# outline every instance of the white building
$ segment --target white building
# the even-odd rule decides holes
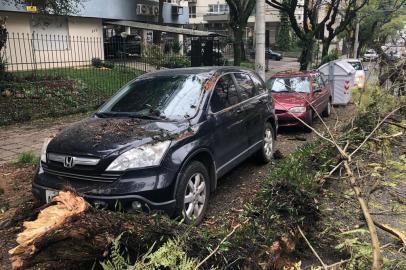
[[[210,31],[228,35],[229,31],[229,8],[225,0],[189,0],[189,27],[194,29]],[[265,17],[266,25],[266,35],[268,39],[268,44],[272,45],[276,42],[276,38],[280,25],[280,12],[266,4],[266,19]],[[249,17],[245,36],[246,42],[251,42],[254,35],[255,23],[255,10],[254,8],[253,15]],[[297,18],[300,22],[302,19],[302,15],[298,12]]]

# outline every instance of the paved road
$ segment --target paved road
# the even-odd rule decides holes
[[[274,74],[278,72],[290,70],[298,70],[299,68],[299,63],[296,58],[292,58],[286,57],[280,61],[270,60],[269,63],[269,70],[266,74],[266,78],[268,78]]]

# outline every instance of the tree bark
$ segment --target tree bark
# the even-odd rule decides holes
[[[322,46],[322,56],[321,56],[323,60],[323,57],[327,56],[329,52],[329,48],[331,44],[331,41],[333,40],[329,39],[325,39],[324,41],[323,39]]]
[[[234,65],[236,66],[240,66],[242,58],[242,48],[243,44],[242,40],[243,36],[243,31],[240,26],[239,28],[237,28],[233,29],[233,33],[234,37],[233,41],[234,55]]]

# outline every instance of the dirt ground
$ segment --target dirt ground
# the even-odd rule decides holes
[[[23,165],[9,164],[0,166],[0,257],[1,261],[0,265],[0,269],[9,269],[8,250],[15,246],[15,238],[22,228],[22,221],[30,219],[38,205],[31,194],[31,180],[35,170],[34,166],[30,165]],[[263,181],[267,178],[273,165],[279,159],[275,159],[272,163],[263,166],[257,165],[253,159],[249,159],[219,180],[218,190],[212,196],[206,218],[201,226],[204,228],[216,230],[221,227],[228,228],[237,222],[240,215],[247,204],[251,202],[255,195],[259,190]],[[278,158],[282,158],[296,150],[299,146],[316,138],[315,133],[309,133],[299,128],[282,129],[282,127],[277,142]],[[346,107],[336,107],[330,118],[326,119],[327,125],[333,129],[346,122],[354,115],[354,106],[351,105]],[[11,216],[18,216],[16,224],[5,229]],[[315,122],[316,129],[322,130],[322,125],[319,120]]]

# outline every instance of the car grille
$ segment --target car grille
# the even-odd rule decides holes
[[[53,170],[45,167],[43,167],[44,172],[49,175],[65,178],[69,179],[70,180],[80,180],[98,182],[105,182],[110,183],[115,181],[122,175],[120,174],[113,174],[107,173],[96,175],[86,175],[74,173],[70,173],[66,172]]]

